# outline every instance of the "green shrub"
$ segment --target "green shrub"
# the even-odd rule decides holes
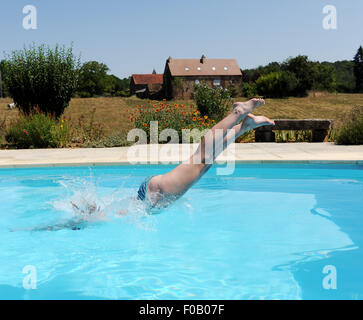
[[[121,90],[122,91],[118,91],[114,94],[117,96],[122,97],[128,97],[130,96],[130,92],[125,91]]]
[[[148,142],[150,142],[150,122],[154,121],[158,122],[158,135],[165,129],[173,129],[177,131],[179,138],[179,142],[182,142],[183,133],[182,129],[191,129],[189,130],[197,129],[202,132],[207,129],[211,128],[215,124],[215,120],[210,119],[207,115],[202,116],[198,110],[195,110],[190,106],[179,104],[170,105],[169,103],[163,102],[156,103],[156,100],[152,105],[151,101],[146,105],[136,105],[136,112],[130,114],[130,121],[134,123],[135,128],[141,129],[146,132]]]
[[[42,112],[59,117],[67,106],[76,88],[79,74],[79,60],[75,59],[72,52],[72,48],[67,49],[63,47],[56,46],[53,50],[43,45],[37,47],[34,45],[19,51],[14,51],[6,57],[5,67],[6,73],[6,83],[9,94],[13,99],[16,105],[26,114],[30,114],[34,107],[37,105]]]
[[[359,145],[363,144],[363,107],[355,107],[348,116],[343,126],[335,132],[334,137],[337,144],[344,145]]]
[[[89,98],[93,96],[88,92],[84,91],[83,91],[82,91],[78,93],[79,97],[82,98]]]
[[[219,121],[223,119],[230,107],[231,103],[231,94],[229,90],[221,87],[213,88],[210,87],[204,83],[196,85],[194,91],[194,100],[196,104],[198,109],[202,116],[207,116],[217,121]]]
[[[266,97],[272,97],[276,96],[277,92],[276,93],[276,88],[278,88],[280,79],[281,77],[281,73],[277,72],[273,72],[266,75],[263,75],[258,78],[256,82],[256,86],[258,93],[258,94],[262,95]]]
[[[65,120],[56,120],[53,116],[38,112],[35,112],[28,115],[22,115],[7,128],[5,138],[8,143],[18,148],[58,148],[67,146],[70,139],[70,130],[69,123]]]
[[[258,94],[266,97],[277,98],[285,97],[294,95],[294,92],[298,84],[298,81],[295,75],[291,72],[287,71],[281,72],[274,72],[261,76],[256,82],[256,86]]]
[[[230,96],[233,98],[235,98],[239,96],[240,96],[240,88],[236,85],[231,85],[228,87],[229,93],[230,91]]]
[[[257,96],[258,95],[257,88],[255,83],[252,83],[244,82],[242,86],[242,95],[247,98],[252,98]]]

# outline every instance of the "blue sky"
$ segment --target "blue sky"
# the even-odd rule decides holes
[[[165,61],[169,56],[176,58],[199,58],[203,53],[209,58],[236,58],[242,69],[260,66],[273,61],[282,61],[291,56],[306,54],[311,60],[328,61],[352,59],[358,47],[363,44],[363,0],[357,0],[209,0],[140,0],[136,1],[110,0],[97,1],[91,0],[26,0],[1,0],[0,11],[0,57],[3,57],[3,51],[8,52],[34,42],[38,44],[45,43],[52,46],[57,43],[68,45],[74,42],[74,52],[81,55],[82,61],[95,60],[106,63],[114,74],[120,77],[128,76],[133,73],[151,73],[154,67],[159,73],[163,72]],[[22,25],[24,15],[22,11],[23,7],[30,4],[37,8],[38,30],[25,30]],[[322,11],[325,5],[334,5],[337,9],[337,30],[326,30],[321,26],[324,15]]]

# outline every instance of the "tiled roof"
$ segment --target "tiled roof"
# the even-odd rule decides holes
[[[163,74],[133,74],[132,76],[132,80],[133,78],[135,84],[163,84]]]
[[[242,74],[237,62],[235,59],[206,59],[208,58],[200,59],[171,59],[169,58],[167,62],[172,76],[241,76]]]

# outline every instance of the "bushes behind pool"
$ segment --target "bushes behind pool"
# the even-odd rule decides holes
[[[354,108],[353,108],[345,120],[343,125],[335,132],[335,140],[337,144],[342,145],[363,145],[363,106],[359,106]]]
[[[57,148],[66,146],[70,138],[70,130],[68,122],[64,120],[59,120],[43,113],[34,112],[28,115],[22,115],[9,126],[6,131],[5,138],[8,143],[18,148],[22,148],[26,149],[31,148]]]

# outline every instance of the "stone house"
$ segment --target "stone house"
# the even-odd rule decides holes
[[[242,85],[242,73],[236,60],[234,59],[207,59],[204,55],[199,59],[174,59],[169,57],[166,62],[163,79],[163,83],[164,96],[168,99],[192,99],[195,84],[203,82],[210,86],[229,88],[233,86],[240,93]]]

